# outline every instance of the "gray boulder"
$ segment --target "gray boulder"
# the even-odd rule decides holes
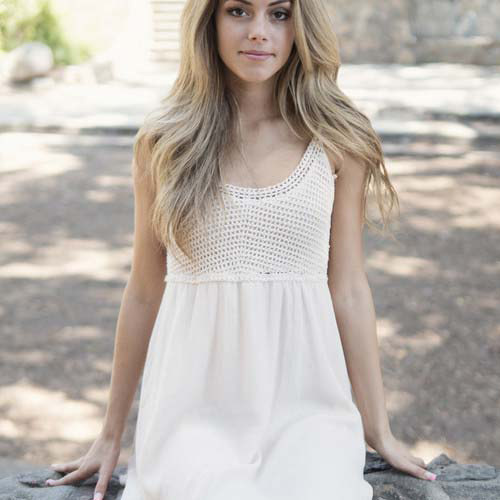
[[[429,463],[427,469],[437,475],[436,480],[432,481],[419,479],[395,469],[376,453],[367,452],[367,459],[364,472],[366,478],[374,488],[374,500],[493,500],[500,500],[500,470],[491,465],[483,464],[460,464],[454,461],[444,454],[439,455]]]
[[[499,469],[487,464],[459,464],[442,453],[428,464],[428,470],[437,474],[437,479],[433,481],[419,479],[395,469],[376,453],[367,452],[364,473],[366,478],[374,488],[374,500],[498,500],[500,496],[500,480]],[[0,500],[91,500],[98,478],[97,474],[78,485],[56,486],[45,486],[45,480],[49,478],[59,478],[63,476],[49,468],[40,468],[0,479]],[[105,500],[120,500],[125,481],[126,464],[116,468],[108,485]]]
[[[45,76],[50,72],[54,65],[54,59],[51,49],[46,45],[40,42],[26,42],[6,54],[2,61],[2,70],[4,79],[8,82],[19,82],[28,81],[37,76]]]

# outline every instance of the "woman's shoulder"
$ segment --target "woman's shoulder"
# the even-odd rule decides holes
[[[323,146],[323,149],[327,158],[333,175],[338,175],[343,165],[344,160],[344,156],[334,151],[326,146]]]
[[[329,162],[332,173],[338,176],[345,170],[349,170],[351,165],[352,166],[364,169],[363,168],[363,162],[355,155],[347,151],[337,152],[324,146],[324,150]]]

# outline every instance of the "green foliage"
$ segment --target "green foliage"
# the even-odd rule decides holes
[[[56,65],[78,64],[89,58],[92,54],[91,49],[85,45],[73,43],[67,38],[50,4],[50,0],[37,0],[31,4],[25,0],[0,0],[0,51],[9,51],[25,42],[32,41],[38,41],[44,43],[50,47],[53,53]]]

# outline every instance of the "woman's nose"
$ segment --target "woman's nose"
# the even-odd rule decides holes
[[[248,29],[248,38],[254,40],[263,40],[267,39],[266,29],[267,30],[265,17],[261,16],[255,16],[250,22]]]

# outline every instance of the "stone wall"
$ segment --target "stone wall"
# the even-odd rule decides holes
[[[328,5],[340,43],[342,62],[385,63],[457,62],[489,65],[500,64],[500,0],[324,0]],[[154,62],[175,61],[175,40],[171,41],[163,26],[178,22],[179,12],[184,0],[113,0],[103,3],[96,0],[51,0],[72,35],[83,41],[87,38],[91,45],[104,49],[117,42],[129,64],[131,51],[143,46],[142,57]]]
[[[339,40],[343,62],[385,63],[457,62],[489,65],[500,64],[500,4],[499,0],[372,0],[368,3],[364,0],[327,0],[329,8]]]

